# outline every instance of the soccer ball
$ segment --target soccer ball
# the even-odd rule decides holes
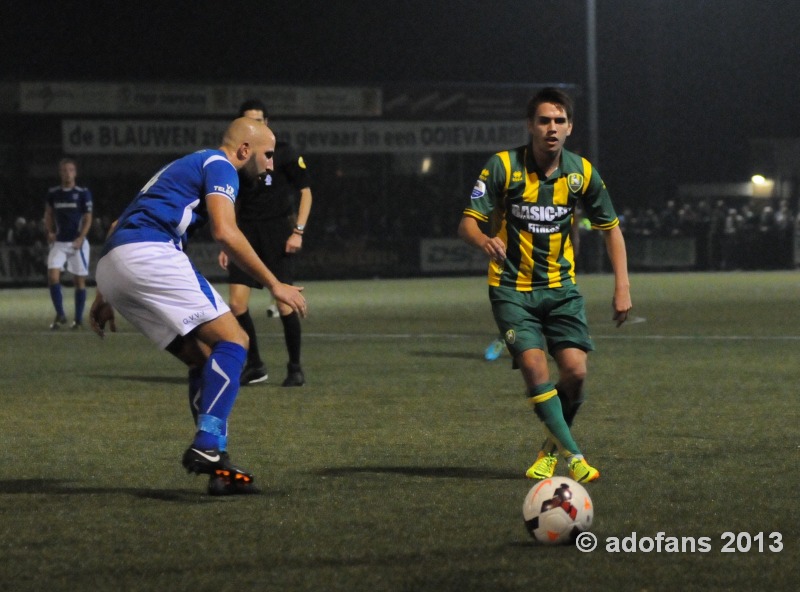
[[[580,532],[590,530],[593,518],[593,503],[585,488],[575,481],[566,477],[553,477],[539,482],[528,492],[523,504],[523,517],[527,530],[537,541],[547,544],[572,544]]]

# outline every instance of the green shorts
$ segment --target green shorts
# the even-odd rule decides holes
[[[489,287],[489,296],[495,321],[513,357],[529,349],[541,349],[550,353],[565,347],[575,347],[587,352],[595,349],[589,333],[583,296],[574,284],[560,288],[538,289],[524,292],[504,287]]]

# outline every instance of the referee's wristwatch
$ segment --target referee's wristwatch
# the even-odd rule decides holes
[[[303,235],[305,226],[304,224],[297,224],[294,229],[293,232],[294,234]]]

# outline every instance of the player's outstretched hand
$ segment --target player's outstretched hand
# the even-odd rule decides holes
[[[302,293],[304,288],[280,283],[272,291],[273,297],[277,300],[291,307],[293,311],[297,313],[304,318],[307,316],[307,303]]]
[[[91,328],[100,338],[104,338],[105,334],[105,329],[107,324],[111,332],[116,332],[115,315],[114,311],[110,304],[104,301],[101,295],[98,293],[91,307],[89,315]]]

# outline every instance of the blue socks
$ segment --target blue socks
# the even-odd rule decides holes
[[[55,309],[57,315],[62,317],[65,316],[63,305],[63,301],[61,284],[54,284],[49,286],[50,296]]]
[[[75,288],[75,314],[74,321],[79,324],[82,324],[83,314],[85,306],[86,300],[86,289],[79,289]]]
[[[55,311],[58,316],[65,316],[63,302],[62,285],[58,283],[49,286],[50,295]],[[79,324],[82,324],[83,315],[87,296],[87,292],[85,288],[81,289],[75,288],[75,312],[74,321]]]
[[[227,420],[238,393],[241,373],[247,357],[247,350],[240,345],[230,342],[219,342],[214,347],[210,356],[202,370],[200,383],[201,389],[197,419],[197,431],[193,444],[196,448],[205,449],[215,448],[224,451],[227,443]],[[190,371],[190,389],[196,388],[191,385],[192,374]]]

